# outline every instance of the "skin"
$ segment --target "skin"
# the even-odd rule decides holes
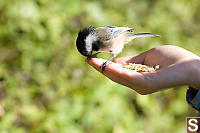
[[[121,84],[130,88],[143,95],[148,94],[159,91],[166,88],[174,87],[178,86],[187,85],[199,89],[200,87],[200,57],[184,49],[177,46],[168,45],[164,45],[152,49],[143,53],[139,55],[135,56],[122,57],[114,60],[112,63],[107,65],[103,74],[110,79],[115,82]],[[156,65],[161,66],[159,70],[155,72],[146,72],[140,73],[129,70],[121,67],[123,63],[134,63],[157,66]],[[86,62],[93,67],[98,71],[101,72],[101,66],[106,60],[100,58],[94,57],[96,58],[86,59]]]

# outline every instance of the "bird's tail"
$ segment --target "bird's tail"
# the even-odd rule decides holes
[[[150,33],[139,33],[135,34],[130,34],[130,37],[134,38],[143,37],[152,37],[161,36],[159,35],[158,35]]]
[[[159,35],[158,35],[150,33],[138,33],[136,34],[128,34],[128,38],[126,42],[127,43],[132,40],[136,38],[143,37],[152,37],[161,36]]]

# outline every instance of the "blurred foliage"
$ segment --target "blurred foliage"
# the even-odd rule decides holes
[[[130,43],[135,45],[127,45],[120,56],[135,55],[157,46],[167,44],[178,45],[199,55],[200,43],[199,33],[200,29],[200,0],[174,0],[172,1],[166,0],[62,0],[1,0],[0,3],[0,133],[37,133],[121,133],[181,133],[185,132],[185,116],[195,116],[196,112],[188,106],[185,100],[186,87],[182,87],[171,89],[145,96],[137,94],[132,90],[112,82],[86,64],[84,59],[77,51],[75,44],[77,34],[81,28],[88,26],[102,26],[109,25],[135,27],[135,32],[149,32],[160,34],[160,38],[137,39]]]

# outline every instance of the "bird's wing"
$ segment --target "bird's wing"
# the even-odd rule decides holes
[[[134,28],[122,27],[109,26],[105,26],[103,27],[97,27],[96,29],[99,39],[106,41],[116,38],[116,37],[125,32],[132,32],[130,31]]]

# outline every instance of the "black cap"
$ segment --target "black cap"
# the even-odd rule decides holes
[[[79,52],[83,55],[88,57],[89,56],[92,54],[92,50],[90,51],[89,52],[86,48],[86,44],[85,40],[88,35],[94,30],[94,27],[88,27],[90,28],[85,28],[79,32],[76,42],[76,45]]]

